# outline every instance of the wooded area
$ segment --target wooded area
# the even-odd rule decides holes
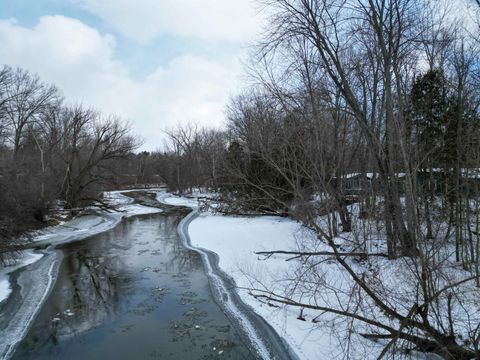
[[[101,190],[116,183],[119,166],[118,160],[128,156],[136,158],[133,152],[139,144],[129,133],[129,125],[114,116],[106,116],[95,110],[79,105],[66,105],[60,92],[55,86],[44,83],[39,77],[25,70],[5,67],[0,70],[0,204],[0,252],[8,251],[17,238],[26,231],[45,226],[47,217],[52,209],[66,209],[74,210],[87,204],[99,204]]]
[[[233,99],[228,108],[228,130],[210,131],[189,125],[168,132],[170,149],[159,156],[163,178],[172,190],[183,192],[196,187],[209,189],[218,194],[216,211],[240,214],[262,213],[293,217],[318,234],[319,246],[328,246],[324,252],[306,247],[296,252],[280,251],[262,252],[265,256],[286,255],[303,261],[288,295],[258,288],[251,292],[259,299],[271,305],[280,304],[332,314],[349,320],[349,330],[385,343],[383,357],[398,348],[434,352],[448,359],[480,358],[480,321],[477,301],[480,287],[480,41],[477,3],[472,2],[468,18],[459,18],[455,4],[412,0],[265,0],[260,2],[269,16],[268,30],[253,54],[250,69],[251,87]],[[332,257],[349,279],[349,285],[332,284],[320,265]],[[386,268],[399,265],[395,280],[384,274]],[[321,304],[327,292],[338,298],[333,303]],[[408,284],[400,293],[397,286]],[[387,264],[377,259],[387,257]]]

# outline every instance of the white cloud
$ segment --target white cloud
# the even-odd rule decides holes
[[[260,29],[261,20],[253,0],[118,0],[73,0],[89,11],[100,17],[116,31],[129,38],[142,43],[147,43],[164,34],[207,40],[220,40],[239,41],[250,40]]]
[[[217,61],[209,60],[193,55],[184,55],[174,59],[166,65],[158,68],[143,80],[136,80],[130,75],[126,66],[115,58],[115,37],[101,33],[77,20],[61,16],[46,16],[41,18],[36,26],[29,28],[21,26],[13,20],[0,20],[0,63],[22,67],[37,73],[46,81],[55,83],[63,90],[67,99],[72,102],[80,101],[87,105],[91,105],[109,113],[115,113],[131,121],[135,132],[147,140],[145,148],[154,150],[162,136],[162,130],[183,121],[197,121],[200,125],[220,126],[224,118],[223,108],[231,92],[235,90],[241,66],[234,55],[229,61]]]

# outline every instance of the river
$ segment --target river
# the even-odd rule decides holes
[[[251,359],[256,357],[242,341],[238,333],[213,299],[208,280],[199,254],[182,246],[176,227],[183,215],[169,214],[145,215],[126,220],[112,230],[80,241],[62,245],[57,249],[64,254],[55,285],[28,332],[14,354],[13,359],[235,359]]]

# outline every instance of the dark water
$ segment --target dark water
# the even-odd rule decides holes
[[[178,216],[150,215],[125,221],[113,230],[80,242],[69,244],[63,247],[64,257],[56,284],[28,334],[14,355],[14,359],[248,359],[254,358],[242,343],[238,335],[212,298],[206,276],[199,256],[181,246],[176,229]]]

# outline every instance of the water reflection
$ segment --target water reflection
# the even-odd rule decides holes
[[[201,359],[221,358],[240,359],[252,358],[248,350],[244,347],[228,320],[213,301],[200,258],[197,254],[182,247],[175,229],[179,219],[175,216],[150,215],[126,221],[113,230],[78,243],[69,244],[63,247],[64,258],[56,285],[26,338],[21,344],[14,358],[19,359],[142,359],[146,358]]]

